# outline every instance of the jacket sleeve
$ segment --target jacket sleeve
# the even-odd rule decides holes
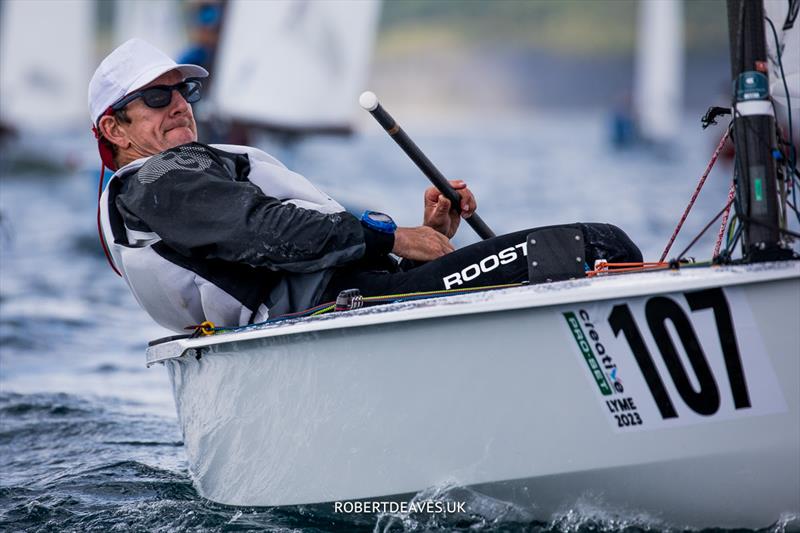
[[[364,257],[389,253],[393,245],[393,237],[364,228],[356,217],[346,212],[328,214],[301,208],[266,195],[250,181],[232,175],[231,166],[224,163],[204,145],[192,144],[173,149],[153,157],[134,175],[128,177],[125,189],[117,198],[117,205],[128,228],[156,232],[167,246],[188,257],[213,258],[279,270],[303,273],[341,265]]]

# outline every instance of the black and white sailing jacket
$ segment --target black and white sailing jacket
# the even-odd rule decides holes
[[[332,275],[332,269],[365,257],[377,257],[390,253],[394,237],[362,227],[359,220],[301,176],[261,150],[242,146],[190,143],[133,162],[118,170],[107,184],[100,202],[102,231],[114,263],[126,281],[137,300],[157,323],[176,332],[209,319],[217,326],[240,326],[315,305]]]

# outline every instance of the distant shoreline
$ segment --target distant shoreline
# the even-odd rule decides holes
[[[478,107],[490,110],[537,109],[613,109],[631,95],[633,80],[633,57],[630,53],[592,56],[553,52],[545,49],[504,43],[500,44],[478,44],[461,47],[446,45],[420,54],[413,50],[406,53],[378,53],[373,59],[369,87],[383,98],[396,101],[400,105],[407,102],[453,111]],[[721,95],[727,91],[730,74],[729,59],[725,50],[698,54],[688,54],[684,77],[684,109],[701,111],[712,105],[717,105]]]

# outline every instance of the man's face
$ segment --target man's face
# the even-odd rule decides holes
[[[126,112],[131,123],[122,125],[131,144],[131,149],[137,152],[139,156],[154,155],[171,148],[184,144],[197,141],[197,129],[191,106],[177,91],[173,90],[171,101],[165,108],[149,108],[140,97],[125,106]],[[172,85],[183,81],[183,77],[179,71],[174,70],[164,74],[141,88],[146,88],[158,85]]]

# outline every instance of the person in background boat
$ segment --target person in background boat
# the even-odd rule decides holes
[[[212,146],[199,143],[191,104],[200,99],[200,80],[209,74],[200,65],[178,64],[146,42],[134,38],[120,46],[101,62],[89,84],[89,107],[102,161],[115,172],[106,186],[99,204],[100,237],[111,263],[128,284],[141,306],[161,325],[178,332],[207,320],[219,326],[239,326],[298,311],[335,298],[342,289],[358,288],[364,296],[484,286],[527,281],[526,230],[490,239],[455,251],[450,240],[459,227],[460,217],[469,217],[477,207],[475,197],[463,181],[451,182],[461,196],[463,216],[452,210],[449,201],[432,188],[425,191],[423,225],[398,229],[388,215],[368,211],[359,219],[304,178],[261,150],[244,146],[224,145]],[[586,244],[587,263],[599,258],[615,261],[641,261],[640,251],[620,229],[607,224],[579,224]],[[390,254],[404,259],[399,265]]]
[[[188,13],[188,21],[189,45],[178,57],[177,62],[184,64],[194,64],[202,67],[207,71],[212,71],[216,60],[221,28],[224,15],[224,4],[219,0],[191,0],[184,5]],[[215,116],[211,108],[201,101],[193,110],[198,132],[198,137],[204,139],[208,142],[220,142],[236,144],[247,144],[247,131],[245,127],[235,122],[225,123]],[[208,92],[213,81],[213,75],[203,79],[203,90]]]
[[[190,34],[190,45],[178,58],[178,63],[189,64],[195,64],[207,70],[212,70],[216,53],[221,25],[223,7],[221,2],[216,0],[193,0],[186,5],[190,12],[189,26]]]
[[[609,136],[612,147],[617,150],[622,150],[632,148],[637,140],[636,123],[636,119],[631,96],[629,92],[624,92],[617,97],[615,103],[612,108],[610,120]]]

